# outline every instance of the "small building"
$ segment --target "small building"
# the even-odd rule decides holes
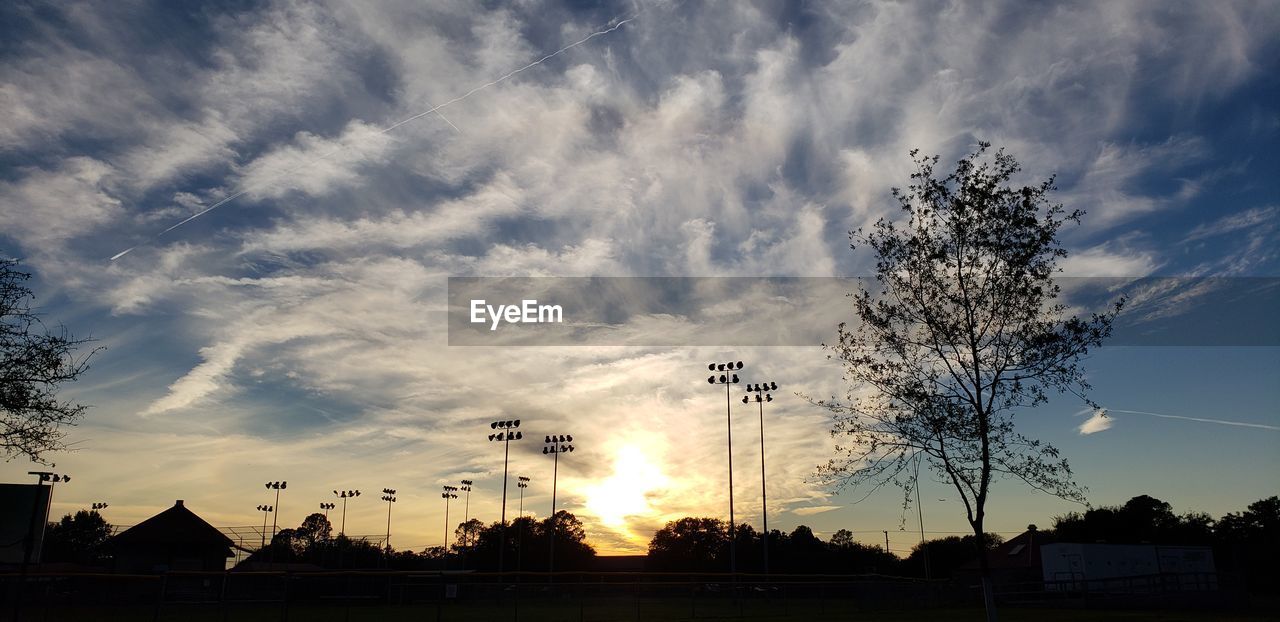
[[[986,557],[993,584],[1000,586],[1010,586],[1036,584],[1042,581],[1041,547],[1054,541],[1052,534],[1038,531],[1033,524],[1028,530],[1004,542],[988,551]],[[977,581],[980,576],[980,565],[978,557],[958,568],[958,576]]]
[[[177,500],[174,506],[134,526],[112,538],[111,545],[117,572],[134,573],[153,573],[174,570],[203,571],[225,571],[227,558],[232,556],[232,540],[187,508],[182,500]]]
[[[1211,547],[1201,546],[1162,546],[1146,544],[1057,543],[1043,546],[1041,554],[1043,576],[1048,590],[1084,590],[1129,591],[1158,589],[1162,591],[1177,590],[1217,590],[1216,573]]]

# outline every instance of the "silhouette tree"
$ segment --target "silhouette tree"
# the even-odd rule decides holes
[[[62,517],[60,521],[49,526],[45,533],[43,548],[43,560],[47,562],[71,562],[83,564],[95,564],[106,554],[106,546],[112,534],[112,527],[96,510],[79,510],[74,515],[68,514]]]
[[[310,548],[327,541],[331,538],[332,526],[324,514],[316,512],[307,516],[295,531],[295,537],[305,543],[306,548]]]
[[[514,569],[518,559],[524,569],[541,571],[549,568],[550,536],[553,525],[556,530],[555,548],[555,570],[572,570],[586,568],[597,553],[586,541],[585,530],[581,521],[568,511],[560,510],[552,517],[539,521],[531,517],[520,517],[511,522],[505,531],[499,521],[486,526],[477,533],[468,562],[472,567],[482,570],[497,570],[499,559],[499,546],[507,546],[505,560],[508,570]],[[520,556],[513,556],[511,552],[521,550]],[[461,526],[454,533],[461,533]]]
[[[1280,497],[1273,496],[1252,503],[1242,513],[1228,513],[1216,522],[1215,529],[1220,553],[1225,555],[1231,567],[1243,571],[1248,585],[1254,592],[1270,594],[1274,592],[1275,586],[1280,579],[1280,564],[1276,563],[1280,556]]]
[[[719,519],[686,517],[668,523],[656,532],[649,545],[648,556],[651,567],[658,570],[703,571],[723,571],[727,569],[728,549],[728,531],[726,523]]]
[[[478,519],[472,518],[465,522],[459,524],[454,533],[456,542],[451,547],[457,551],[462,551],[470,544],[474,544],[478,535],[485,527],[484,523]]]
[[[843,549],[852,547],[856,544],[852,532],[846,529],[838,529],[832,536],[829,541],[829,545],[835,549]]]
[[[1056,539],[1065,542],[1101,542],[1121,544],[1149,543],[1153,544],[1208,545],[1213,542],[1213,519],[1206,514],[1193,512],[1178,516],[1167,502],[1145,495],[1132,498],[1121,506],[1107,506],[1092,508],[1083,513],[1075,512],[1054,518],[1053,529]]]
[[[975,559],[975,552],[978,548],[977,538],[973,535],[966,535],[927,540],[922,545],[918,542],[902,565],[902,569],[907,575],[925,577],[924,556],[926,550],[929,563],[930,575],[936,579],[952,578],[956,570]],[[1004,540],[1001,536],[988,532],[983,540],[983,545],[989,550],[999,546]]]
[[[1052,279],[1057,261],[1068,253],[1057,242],[1057,231],[1068,221],[1079,222],[1081,211],[1066,213],[1061,205],[1048,202],[1054,179],[1016,189],[1008,184],[1020,169],[1015,159],[1000,150],[989,163],[982,158],[989,145],[982,142],[974,153],[959,160],[953,173],[938,179],[933,170],[939,159],[910,152],[918,168],[907,191],[892,190],[906,218],[901,223],[880,219],[869,234],[851,232],[851,246],[867,245],[877,254],[875,294],[864,285],[851,295],[860,327],[839,326],[839,343],[827,348],[845,365],[845,377],[853,384],[845,400],[816,401],[833,413],[837,457],[818,470],[835,487],[896,483],[905,491],[904,510],[922,466],[956,488],[980,550],[984,548],[986,509],[993,478],[1010,477],[1064,499],[1084,502],[1084,490],[1073,481],[1070,466],[1055,447],[1015,432],[1014,414],[1045,402],[1051,392],[1071,392],[1084,399],[1088,386],[1078,360],[1107,336],[1123,299],[1110,311],[1085,320],[1067,315]],[[987,618],[996,617],[986,556],[980,554]]]
[[[63,326],[55,330],[48,329],[29,305],[34,293],[25,285],[31,274],[19,270],[17,259],[0,258],[0,452],[6,460],[22,455],[42,465],[44,453],[63,449],[64,427],[74,425],[85,410],[85,406],[57,399],[56,393],[60,384],[76,380],[87,368],[88,360],[97,349],[78,357],[75,352],[90,340],[72,338]]]

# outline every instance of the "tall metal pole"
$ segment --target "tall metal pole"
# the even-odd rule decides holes
[[[385,549],[387,553],[390,553],[391,514],[392,506],[396,501],[396,490],[387,488],[383,488],[383,493],[382,500],[388,503],[387,525],[386,532]]]
[[[524,491],[529,485],[530,478],[523,476],[518,476],[519,501],[518,520],[523,519],[523,497]],[[523,534],[525,530],[525,524],[523,521],[518,533],[517,554],[517,570],[523,572],[522,554],[523,550]]]
[[[259,506],[256,511],[262,512],[262,544],[258,547],[261,549],[266,549],[266,514],[270,514],[273,507],[269,506]]]
[[[922,515],[922,508],[920,499],[919,480],[919,458],[917,457],[915,477],[915,487],[918,515],[920,534],[921,552],[924,564],[925,576],[926,579],[931,579],[931,571],[929,557],[925,538],[925,534]]]
[[[554,572],[555,537],[558,530],[558,521],[556,517],[558,473],[558,457],[561,452],[555,451],[553,461],[553,495],[551,513],[550,515],[551,525],[549,559],[549,572]]]
[[[766,392],[778,389],[775,382],[768,382],[748,386],[747,391],[755,393],[755,400],[759,407],[761,468],[762,508],[763,530],[762,538],[764,571],[767,576],[769,572],[769,533],[767,519],[767,495],[765,453],[765,432],[763,424],[763,403],[772,401],[772,395]],[[747,404],[750,400],[750,393],[742,398],[743,403]]]
[[[506,526],[505,514],[507,494],[507,484],[509,457],[509,444],[511,439],[509,435],[505,435],[504,448],[504,471],[502,500],[501,519],[501,536],[499,552],[499,568],[500,578],[505,570],[504,556],[506,545],[505,535],[506,533]]]
[[[470,519],[469,508],[469,499],[473,484],[473,480],[460,480],[461,485],[460,489],[466,492],[464,507],[464,525],[468,525],[464,532],[464,539],[463,543],[464,549],[470,545],[470,532],[469,523]]]
[[[558,457],[562,453],[575,451],[575,447],[571,444],[574,440],[572,435],[549,435],[545,437],[545,445],[543,451],[544,455],[553,454],[553,493],[550,519],[551,531],[550,535],[549,572],[554,572],[554,559],[556,534],[558,530],[557,508],[558,472]]]
[[[498,431],[488,436],[490,441],[502,441],[504,445],[504,467],[501,518],[501,540],[499,549],[498,572],[502,575],[505,571],[505,556],[507,523],[505,517],[508,484],[509,448],[510,441],[523,439],[522,433],[514,430],[520,426],[520,420],[496,421],[491,423],[491,428]]]
[[[278,524],[277,520],[278,516],[280,489],[276,487],[275,496],[275,505],[273,506],[272,519],[272,541],[274,541],[274,536],[277,532]]]
[[[734,512],[734,496],[732,454],[732,435],[731,431],[732,423],[730,385],[739,383],[739,379],[736,373],[731,373],[744,367],[742,361],[717,364],[712,362],[707,368],[713,372],[721,372],[718,383],[726,386],[726,427],[728,451],[729,510],[729,532],[730,572],[736,576],[736,520]],[[717,377],[713,375],[707,379],[710,384],[717,384]]]

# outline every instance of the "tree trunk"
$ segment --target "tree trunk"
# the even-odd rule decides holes
[[[976,540],[979,550],[979,563],[985,613],[987,622],[997,622],[998,618],[994,595],[994,591],[988,557],[989,550],[987,545],[985,532],[979,524],[975,529]]]

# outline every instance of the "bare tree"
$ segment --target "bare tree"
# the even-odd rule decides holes
[[[833,487],[894,484],[903,488],[905,509],[923,468],[955,487],[977,541],[988,619],[995,619],[985,540],[986,507],[993,478],[1012,478],[1058,497],[1083,503],[1085,490],[1074,482],[1070,466],[1054,446],[1015,432],[1014,414],[1045,403],[1051,393],[1071,392],[1092,405],[1080,361],[1090,347],[1101,345],[1124,301],[1087,319],[1067,315],[1052,277],[1065,254],[1056,235],[1066,221],[1079,222],[1082,211],[1067,212],[1046,198],[1055,187],[1052,178],[1037,185],[1014,188],[1008,182],[1021,169],[1015,159],[1000,150],[989,160],[983,157],[990,144],[983,143],[944,178],[934,176],[938,157],[922,157],[911,151],[917,169],[907,190],[892,190],[906,217],[902,222],[880,219],[869,234],[851,232],[852,247],[868,246],[877,253],[875,292],[864,285],[850,295],[860,324],[855,330],[841,324],[838,343],[827,350],[843,362],[850,389],[845,399],[814,402],[832,411],[838,456],[819,468],[819,475]]]
[[[56,329],[47,328],[30,305],[33,294],[26,284],[31,275],[21,270],[16,259],[0,258],[0,452],[7,461],[19,456],[25,456],[35,462],[44,463],[42,456],[49,452],[64,449],[65,426],[74,425],[85,410],[85,406],[58,399],[56,393],[60,384],[76,380],[87,368],[87,361],[97,349],[78,356],[75,351],[88,343],[89,339],[75,339],[61,325]]]

